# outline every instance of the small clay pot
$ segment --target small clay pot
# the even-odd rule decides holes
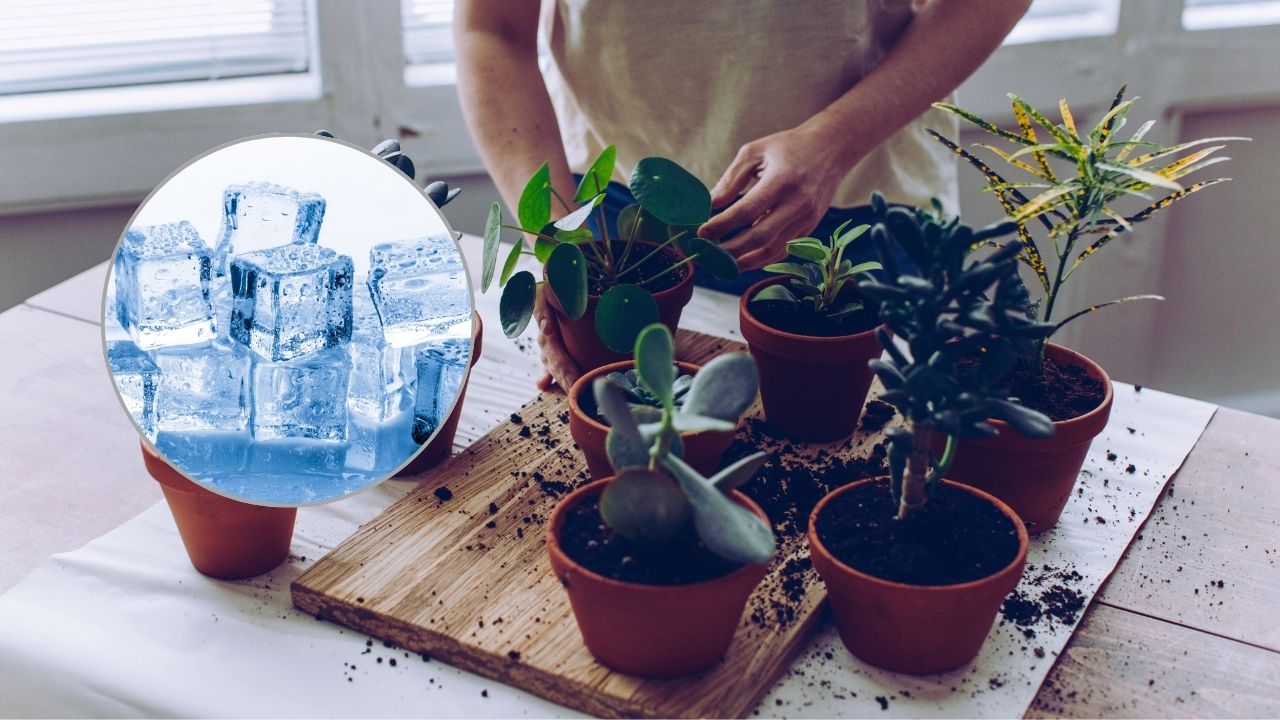
[[[799,335],[778,330],[763,323],[750,313],[749,302],[763,287],[788,281],[786,277],[771,277],[750,287],[742,294],[739,305],[740,329],[758,369],[761,395],[766,419],[778,432],[794,440],[819,442],[835,440],[849,436],[857,426],[873,377],[867,362],[880,356],[883,349],[873,330],[838,337],[822,337]]]
[[[889,671],[916,674],[940,673],[964,665],[976,656],[987,637],[1004,598],[1015,588],[1022,574],[1028,547],[1028,536],[1019,517],[1000,500],[974,488],[943,480],[993,504],[1015,524],[1020,544],[1015,558],[1000,571],[974,581],[940,586],[913,585],[885,580],[854,569],[834,557],[821,542],[816,531],[816,520],[834,497],[877,479],[854,482],[829,493],[814,507],[809,520],[808,538],[813,566],[825,583],[841,639],[852,654],[869,664]]]
[[[1001,420],[988,420],[1000,430],[997,437],[964,439],[958,442],[953,461],[946,474],[948,478],[984,490],[1008,504],[1027,525],[1032,535],[1044,532],[1055,525],[1072,491],[1093,439],[1106,427],[1113,402],[1112,382],[1104,370],[1086,357],[1059,345],[1049,344],[1045,355],[1060,365],[1075,365],[1084,368],[1089,376],[1102,382],[1105,388],[1105,396],[1101,404],[1092,411],[1068,420],[1053,423],[1055,432],[1052,437],[1041,439],[1024,437]]]
[[[624,582],[604,577],[577,564],[562,551],[559,540],[567,509],[591,497],[601,494],[611,477],[585,485],[564,497],[556,507],[547,526],[546,541],[554,573],[566,589],[579,628],[587,648],[598,661],[616,671],[642,677],[675,677],[699,672],[721,661],[730,646],[750,594],[766,573],[766,564],[748,564],[722,577],[687,585],[661,586]],[[734,490],[733,499],[768,521],[763,511],[747,497]]]
[[[598,338],[595,326],[595,315],[600,296],[589,294],[586,312],[575,321],[567,317],[554,292],[548,292],[548,305],[553,309],[566,350],[581,371],[586,372],[604,365],[632,358],[632,352],[619,353],[610,349]],[[660,321],[668,327],[674,335],[683,309],[692,298],[695,274],[691,266],[685,266],[683,278],[674,287],[651,294],[658,306]],[[653,243],[637,242],[632,251],[633,257],[638,253],[646,254],[658,245]],[[673,264],[686,257],[672,246],[663,250],[671,257]]]
[[[433,468],[451,456],[458,424],[461,414],[469,379],[469,374],[460,387],[458,399],[447,419],[418,455],[394,477],[417,475]],[[472,343],[471,368],[480,360],[483,341],[483,325],[479,313],[475,313]]]
[[[582,399],[592,393],[595,379],[613,372],[623,372],[634,367],[634,361],[623,361],[598,368],[584,375],[571,387],[568,396],[570,410],[569,421],[570,432],[586,459],[589,471],[593,480],[611,476],[615,473],[606,454],[605,441],[609,427],[583,408]],[[695,433],[679,433],[684,449],[683,459],[702,474],[709,477],[719,470],[721,458],[734,438],[734,431],[706,431]],[[695,374],[701,366],[678,361],[676,364],[682,374]]]
[[[297,508],[269,507],[240,502],[209,491],[189,480],[141,443],[142,454],[147,471],[159,482],[193,566],[202,574],[221,579],[242,579],[266,573],[281,564],[288,557]]]

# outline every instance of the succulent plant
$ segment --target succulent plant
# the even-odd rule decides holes
[[[605,377],[623,391],[627,401],[638,421],[650,422],[655,420],[662,405],[662,399],[653,393],[644,385],[635,369],[630,369],[625,371],[608,373]],[[681,406],[693,380],[693,375],[680,373],[677,366],[675,373],[675,380],[672,384],[673,403],[678,410]],[[608,421],[598,407],[595,413],[599,419]],[[642,413],[645,420],[638,418]]]
[[[546,281],[569,319],[580,319],[587,311],[589,278],[603,288],[593,321],[599,339],[614,352],[630,352],[641,329],[659,319],[658,308],[650,290],[655,281],[694,262],[718,278],[733,278],[738,272],[736,261],[714,241],[695,236],[697,228],[711,216],[710,194],[701,181],[671,160],[654,156],[638,161],[630,179],[630,190],[638,202],[623,209],[617,219],[618,238],[610,237],[601,204],[614,167],[616,148],[609,145],[593,162],[570,201],[551,188],[549,166],[544,162],[523,189],[517,209],[518,225],[503,224],[500,204],[492,203],[485,228],[481,291],[486,292],[495,278],[501,230],[517,230],[535,238],[532,252],[519,239],[508,254],[496,279],[503,289],[499,314],[505,335],[514,338],[526,328],[533,311],[539,282],[530,271],[514,272],[521,255],[532,255],[546,267]],[[676,257],[662,251],[674,246],[685,255],[661,271],[641,278],[637,270],[654,257]],[[559,204],[565,215],[552,223],[552,200]],[[587,225],[594,212],[598,237]],[[641,242],[655,243],[656,247],[639,246]]]
[[[875,331],[888,356],[868,363],[886,389],[879,397],[897,407],[907,421],[907,427],[888,429],[891,484],[900,520],[925,504],[929,490],[950,466],[957,438],[996,435],[989,418],[1002,419],[1023,435],[1043,438],[1053,433],[1052,423],[1045,415],[1017,404],[1000,382],[1018,355],[1030,353],[1054,328],[1032,318],[1029,294],[1018,276],[1016,255],[1024,248],[1018,240],[1003,245],[987,257],[964,264],[973,250],[1017,230],[1015,222],[1007,221],[976,230],[960,223],[958,218],[944,219],[937,201],[932,211],[889,206],[878,192],[871,199],[878,220],[871,233],[886,270],[886,280],[863,279],[857,287],[885,325]],[[911,270],[898,267],[889,243],[897,242],[917,268]],[[947,436],[943,455],[935,461],[930,450],[931,430]],[[907,342],[909,353],[895,345],[893,335]]]
[[[693,377],[681,406],[676,407],[673,337],[665,326],[658,322],[641,330],[634,348],[637,378],[649,394],[661,400],[657,420],[640,422],[623,389],[607,378],[597,378],[592,390],[611,427],[606,439],[607,454],[616,474],[601,496],[600,513],[606,524],[620,535],[642,546],[661,546],[678,536],[691,521],[702,543],[714,553],[733,562],[753,563],[768,561],[776,546],[769,524],[729,498],[728,493],[753,477],[768,454],[759,452],[741,459],[706,479],[681,459],[679,431],[734,430],[738,416],[754,401],[759,385],[753,360],[746,354],[725,354],[712,359]]]
[[[856,277],[870,271],[882,269],[881,263],[870,261],[855,265],[844,257],[845,251],[851,243],[863,235],[871,226],[863,224],[848,230],[851,221],[846,221],[832,233],[829,244],[810,236],[787,242],[788,255],[799,262],[780,262],[765,266],[765,271],[790,275],[788,283],[766,286],[752,298],[752,302],[776,301],[794,305],[798,313],[803,305],[811,314],[838,321],[863,309],[863,304],[845,292],[846,287],[852,287]]]
[[[1086,260],[1120,234],[1128,232],[1160,210],[1200,190],[1230,180],[1223,177],[1183,186],[1179,179],[1229,158],[1211,156],[1231,141],[1249,141],[1242,137],[1216,137],[1199,139],[1167,147],[1144,139],[1156,121],[1143,122],[1125,141],[1118,138],[1135,99],[1124,100],[1126,88],[1122,86],[1103,117],[1087,133],[1080,132],[1065,98],[1058,101],[1062,123],[1056,124],[1022,98],[1009,94],[1019,129],[1007,130],[955,105],[940,102],[934,105],[1013,145],[1013,153],[992,145],[978,144],[1034,178],[1030,181],[1010,182],[969,151],[930,129],[931,135],[986,176],[988,188],[1015,224],[1024,247],[1017,257],[1033,270],[1044,293],[1039,319],[1050,323],[1062,285]],[[1027,225],[1033,218],[1039,221],[1052,242],[1057,262],[1050,270]],[[1135,295],[1090,306],[1054,324],[1055,330],[1083,315],[1108,306],[1139,299],[1164,299],[1156,295]],[[1116,201],[1139,197],[1149,204],[1137,211],[1116,209]],[[1176,154],[1211,143],[1218,143],[1175,158]],[[1170,192],[1158,200],[1150,193],[1158,189]],[[1030,199],[1023,191],[1035,191]]]
[[[382,141],[372,148],[371,152],[391,164],[411,179],[415,179],[416,170],[414,164],[410,158],[402,152],[399,141],[393,138]],[[428,197],[435,203],[438,208],[442,208],[460,194],[461,188],[450,188],[445,181],[435,181],[425,184],[424,190]],[[335,138],[334,134],[327,130],[322,129],[315,132],[317,136]]]

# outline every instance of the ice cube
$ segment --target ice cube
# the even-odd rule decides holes
[[[223,193],[223,224],[214,259],[215,272],[220,275],[225,274],[231,259],[236,255],[292,243],[316,244],[326,206],[325,198],[315,193],[304,193],[284,186],[263,182],[253,182],[228,186]]]
[[[115,271],[110,269],[103,310],[103,317],[104,337],[107,342],[126,340],[131,340],[130,336],[121,323],[120,317],[121,313],[119,300],[115,288]]]
[[[153,358],[162,375],[156,398],[157,429],[164,431],[242,430],[248,426],[248,407],[247,399],[251,355],[237,344],[207,343],[202,345],[159,349],[155,352]]]
[[[363,471],[370,476],[385,476],[408,460],[419,448],[405,431],[406,423],[371,423],[357,416],[352,416],[348,426],[348,447],[346,455],[347,470]]]
[[[442,234],[399,242],[378,244],[371,250],[368,284],[383,326],[384,336],[392,346],[403,347],[421,344],[430,340],[451,337],[469,338],[472,309],[471,296],[459,250],[447,235]]]
[[[275,361],[291,360],[345,343],[351,336],[353,268],[352,259],[322,246],[292,244],[238,255],[232,262],[230,275],[233,300],[229,337],[251,349],[264,359]]]
[[[120,321],[140,348],[148,350],[163,346],[193,344],[213,340],[215,333],[213,313],[210,301],[210,253],[190,222],[183,222],[131,228],[125,234],[115,259],[115,285],[120,304]]]
[[[383,422],[408,409],[412,404],[412,387],[416,380],[414,365],[414,347],[399,348],[390,346],[384,338],[382,325],[365,285],[354,289],[352,336],[347,348],[351,361],[351,373],[349,407],[352,412],[374,422]]]
[[[160,370],[154,361],[133,342],[126,340],[108,340],[107,345],[108,362],[117,389],[126,408],[143,434],[150,438],[154,437],[156,415],[155,411],[156,389],[160,382]]]
[[[333,349],[301,359],[281,362],[255,360],[252,375],[252,429],[255,440],[286,438],[303,438],[328,441],[345,441],[347,434],[347,417],[346,406],[349,372],[349,362],[343,349]]]
[[[460,390],[462,382],[466,375],[471,348],[471,339],[454,338],[436,342],[419,349],[416,356],[417,385],[412,432],[413,440],[420,444],[426,442],[448,415]]]

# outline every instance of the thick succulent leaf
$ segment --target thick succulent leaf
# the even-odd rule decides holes
[[[711,484],[721,492],[726,493],[743,485],[754,477],[769,456],[767,452],[756,452],[741,459],[722,469],[710,478]]]
[[[627,468],[620,471],[602,493],[599,510],[602,518],[610,528],[633,542],[647,546],[661,545],[677,535],[689,520],[690,506],[683,493],[663,474],[643,468]]]
[[[653,323],[642,329],[638,335],[634,347],[635,368],[637,375],[648,391],[656,397],[664,407],[671,408],[674,402],[673,384],[677,375],[677,369],[674,363],[674,342],[670,330],[662,323]]]
[[[491,203],[484,230],[483,242],[481,292],[487,292],[492,282],[497,259],[501,230],[501,208],[498,202]]]
[[[606,454],[611,466],[615,471],[631,467],[647,467],[650,460],[650,443],[640,435],[632,436],[619,432],[614,428],[610,428],[606,436],[605,445]]]
[[[1042,413],[1006,400],[994,399],[987,402],[987,410],[993,417],[1006,421],[1018,432],[1026,436],[1039,438],[1050,437],[1055,433],[1052,421]]]
[[[667,457],[662,462],[678,481],[692,508],[695,525],[700,538],[711,551],[733,562],[752,563],[765,563],[772,557],[775,550],[775,542],[771,526],[753,513],[734,502],[679,458]]]
[[[611,428],[616,430],[628,440],[640,445],[644,444],[631,407],[622,388],[612,379],[607,377],[596,379],[591,387],[598,409],[603,413]]]
[[[523,241],[517,238],[506,258],[499,279],[499,285],[505,285],[508,281],[516,267],[523,250]]]
[[[633,196],[642,207],[656,218],[670,225],[700,225],[711,217],[710,193],[700,180],[670,159],[655,157],[647,157],[638,161],[630,179],[630,188]]]
[[[751,300],[752,302],[765,301],[780,301],[792,303],[799,303],[798,299],[784,284],[777,284],[767,286],[759,291]],[[764,269],[768,270],[768,266]]]
[[[843,250],[854,241],[861,237],[870,229],[870,225],[863,224],[846,231],[843,234],[839,234],[834,241],[834,245],[837,250]]]
[[[565,313],[572,321],[580,318],[586,312],[588,298],[587,263],[582,251],[574,244],[563,243],[556,246],[549,256],[546,265],[547,281]]]
[[[566,231],[571,231],[578,230],[589,218],[591,213],[595,208],[603,199],[604,195],[598,195],[591,198],[587,198],[588,201],[572,212],[555,221],[553,225],[557,230]]]
[[[701,237],[692,237],[684,245],[685,250],[693,255],[695,264],[704,269],[717,279],[726,280],[738,277],[739,270],[736,259],[716,242]]]
[[[551,205],[551,200],[549,166],[544,162],[526,184],[519,199],[517,216],[522,228],[528,231],[532,231],[543,228],[550,221]]]
[[[755,400],[758,390],[758,377],[754,361],[749,355],[738,353],[718,355],[703,366],[695,376],[683,404],[684,412],[716,418],[727,421],[735,421]]]
[[[536,280],[530,271],[521,271],[512,276],[504,288],[500,300],[499,311],[500,321],[505,335],[509,338],[519,337],[528,324],[533,312],[536,299]]]
[[[794,242],[787,244],[787,250],[788,254],[801,259],[816,263],[825,263],[831,251],[824,245],[815,245],[807,243],[798,243]]]
[[[707,431],[729,432],[736,428],[736,423],[702,415],[698,415],[681,410],[674,413],[672,419],[675,429],[682,433],[695,433]]]
[[[594,321],[597,335],[604,344],[616,353],[631,353],[636,339],[642,329],[660,319],[657,303],[649,292],[633,284],[621,284],[613,287],[604,292],[597,304]]]
[[[602,150],[582,178],[578,186],[575,197],[575,201],[582,202],[603,193],[613,175],[616,158],[616,149],[615,145],[609,145]]]
[[[401,146],[397,139],[392,138],[383,141],[379,143],[372,148],[372,152],[380,157],[385,157],[393,153],[397,153],[401,152]]]

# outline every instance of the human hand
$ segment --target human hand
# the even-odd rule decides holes
[[[534,318],[539,328],[538,343],[541,353],[541,361],[547,373],[537,382],[538,390],[548,390],[554,384],[558,384],[566,393],[582,374],[579,368],[564,346],[555,314],[546,304],[546,294],[549,290],[545,284],[540,286],[536,296]]]
[[[722,245],[736,257],[741,270],[752,270],[785,258],[785,242],[809,233],[816,227],[829,207],[838,185],[853,164],[841,160],[829,141],[804,126],[767,136],[744,145],[711,192],[713,207],[726,209],[705,223],[698,231],[699,236],[715,240],[738,227],[751,226]]]

